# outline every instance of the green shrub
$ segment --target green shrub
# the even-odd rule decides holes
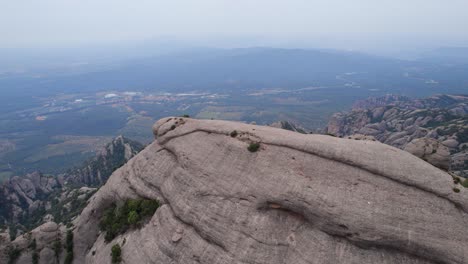
[[[33,239],[29,245],[28,247],[33,250],[36,250],[37,246],[37,244],[36,239]]]
[[[73,261],[74,256],[73,252],[67,252],[64,262],[64,264],[71,264]]]
[[[73,232],[72,230],[68,230],[66,236],[66,246],[65,244],[67,252],[72,252],[73,250]]]
[[[260,147],[260,143],[256,142],[253,142],[249,144],[248,149],[250,152],[254,152],[258,151],[258,150]]]
[[[140,226],[144,220],[153,215],[159,206],[159,202],[155,200],[141,199],[130,199],[125,202],[122,206],[118,207],[115,204],[106,210],[101,220],[99,225],[101,230],[106,232],[105,236],[105,240],[108,242],[115,238],[118,235],[125,232],[130,228],[132,228]]]
[[[121,247],[117,244],[116,244],[112,246],[111,251],[111,259],[112,263],[120,263],[122,259],[121,258]]]
[[[186,118],[190,118],[190,115],[186,114],[185,113],[182,117]]]
[[[235,130],[231,132],[230,135],[231,137],[235,138],[238,134],[239,133]]]
[[[464,180],[462,184],[463,187],[468,188],[468,178]]]
[[[37,251],[34,251],[32,254],[32,263],[34,264],[38,264],[39,262],[39,255]]]
[[[21,254],[21,250],[19,248],[10,246],[10,247],[7,248],[8,262],[9,264],[13,264],[18,259]]]
[[[137,212],[136,211],[132,211],[128,214],[128,218],[127,220],[128,224],[133,225],[135,225],[139,220],[139,216]]]
[[[53,246],[53,251],[54,249],[56,259],[58,260],[62,251],[62,246],[61,239],[59,237],[54,241]]]
[[[10,240],[13,241],[15,240],[17,232],[17,228],[16,225],[13,224],[9,226],[9,232]]]
[[[65,245],[66,251],[66,255],[64,263],[67,264],[71,264],[73,261],[74,256],[73,249],[73,231],[71,230],[67,230]]]
[[[33,264],[37,264],[39,261],[39,255],[37,251],[37,244],[36,239],[33,239],[27,247],[33,251],[32,256],[32,262]]]
[[[140,205],[141,209],[140,215],[141,217],[145,217],[152,216],[159,206],[159,202],[157,200],[153,200],[143,199]]]
[[[456,193],[459,193],[460,191],[460,189],[459,189],[455,187],[454,189],[453,187],[453,191]]]

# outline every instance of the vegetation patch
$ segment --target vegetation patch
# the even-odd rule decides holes
[[[230,134],[230,136],[234,138],[237,137],[238,133],[235,129],[234,132],[233,130]]]
[[[128,229],[140,227],[147,219],[153,215],[159,206],[159,202],[155,200],[143,199],[129,199],[121,207],[114,204],[108,209],[105,212],[100,222],[100,229],[106,233],[105,236],[106,243],[110,241],[120,234],[125,233]]]
[[[32,263],[34,264],[38,264],[39,262],[39,253],[36,251],[35,250],[32,254]]]
[[[7,249],[8,260],[8,264],[13,264],[18,259],[21,254],[21,250],[19,248],[11,246],[10,245]]]
[[[459,193],[460,191],[460,189],[459,189],[455,187],[454,186],[453,190],[455,193]]]
[[[66,250],[66,255],[64,263],[67,264],[71,264],[73,261],[74,256],[73,249],[73,231],[71,230],[67,230],[65,246]]]
[[[115,264],[116,263],[120,263],[122,259],[121,258],[121,248],[119,244],[116,244],[112,246],[111,251],[111,262]]]
[[[464,180],[462,184],[463,187],[468,188],[468,178]]]
[[[57,222],[62,222],[67,225],[69,225],[72,219],[81,213],[84,208],[87,204],[89,199],[97,190],[95,190],[85,193],[79,193],[78,190],[75,190],[72,195],[60,201],[57,197],[59,198],[60,190],[54,193],[55,197],[51,195],[51,208],[46,212],[51,214]],[[39,212],[40,217],[46,214],[43,212]],[[84,196],[80,200],[78,197],[84,194]]]
[[[58,236],[54,242],[53,244],[53,248],[57,262],[59,262],[59,258],[62,251],[62,245],[61,238]]]
[[[33,251],[32,256],[32,263],[34,264],[38,264],[39,262],[39,254],[37,248],[37,244],[36,239],[33,239],[28,247]]]
[[[248,149],[251,152],[256,152],[258,151],[260,147],[260,143],[256,142],[253,142],[249,144]]]

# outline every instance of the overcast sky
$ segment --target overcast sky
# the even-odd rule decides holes
[[[21,47],[46,47],[140,41],[164,37],[172,37],[184,39],[243,39],[273,39],[278,42],[316,43],[335,47],[379,46],[390,41],[419,43],[432,41],[438,45],[455,45],[468,46],[468,0],[281,0],[163,0],[0,0],[0,48]]]

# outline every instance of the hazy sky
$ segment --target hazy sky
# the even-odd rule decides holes
[[[127,41],[138,41],[163,37],[172,37],[186,39],[244,39],[268,39],[283,43],[292,42],[336,46],[344,48],[348,47],[390,45],[392,40],[411,43],[433,42],[439,45],[468,45],[468,0],[281,0],[167,0],[163,1],[151,0],[0,0],[0,48],[13,47],[59,46],[109,43]]]

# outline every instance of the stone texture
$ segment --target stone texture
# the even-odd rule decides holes
[[[8,180],[0,185],[0,212],[3,212],[0,216],[0,223],[9,222],[7,221],[16,222],[25,214],[31,214],[44,204],[41,199],[63,185],[63,181],[61,177],[58,178],[45,176],[38,172],[33,172],[22,177],[16,176],[12,177]]]
[[[103,148],[99,152],[95,157],[87,161],[80,167],[69,172],[65,176],[66,183],[81,184],[92,186],[99,186],[105,183],[113,171],[124,164],[130,159],[143,149],[143,145],[139,143],[119,135]]]
[[[20,249],[21,254],[14,264],[28,264],[32,263],[32,256],[33,252],[30,247],[32,240],[36,238],[37,252],[40,256],[39,261],[40,264],[48,264],[63,263],[65,255],[63,249],[58,258],[58,263],[53,248],[54,243],[57,239],[61,240],[62,246],[65,243],[64,238],[65,238],[66,228],[53,222],[47,222],[29,232],[18,237],[14,241],[7,243],[0,243],[0,263],[8,263],[8,256],[7,258],[8,247],[14,247]]]
[[[413,140],[405,146],[404,150],[409,152],[418,157],[440,168],[447,170],[449,169],[450,163],[451,158],[449,149],[442,143],[441,143],[435,139],[431,138],[418,138]]]
[[[462,188],[459,193],[452,192],[453,181],[451,176],[405,151],[373,141],[345,139],[322,135],[305,135],[280,129],[222,121],[198,120],[183,118],[164,118],[154,125],[155,141],[113,174],[106,183],[90,200],[88,205],[76,221],[74,247],[75,263],[110,263],[110,247],[118,242],[122,247],[123,263],[145,263],[180,264],[203,263],[209,264],[238,263],[292,264],[321,263],[468,263],[468,189]],[[103,213],[111,204],[135,197],[157,199],[163,204],[146,225],[116,237],[111,243],[104,243],[104,234],[99,231],[98,224]],[[260,149],[253,153],[246,150],[250,142],[260,142]],[[239,133],[235,139],[229,135],[234,129]]]
[[[445,153],[440,157],[441,152],[434,155],[424,155],[430,157],[425,160],[441,168],[447,169],[463,177],[468,177],[468,160],[458,153],[463,150],[459,146],[468,142],[468,96],[458,95],[438,95],[421,99],[412,99],[405,97],[388,95],[380,98],[371,98],[356,103],[350,112],[334,114],[330,119],[327,129],[327,133],[340,137],[346,137],[356,134],[361,134],[374,137],[380,142],[400,148],[418,152],[415,148],[420,148],[425,145],[424,141],[414,141],[418,139],[423,138],[433,139],[450,149],[448,166],[445,162]]]

